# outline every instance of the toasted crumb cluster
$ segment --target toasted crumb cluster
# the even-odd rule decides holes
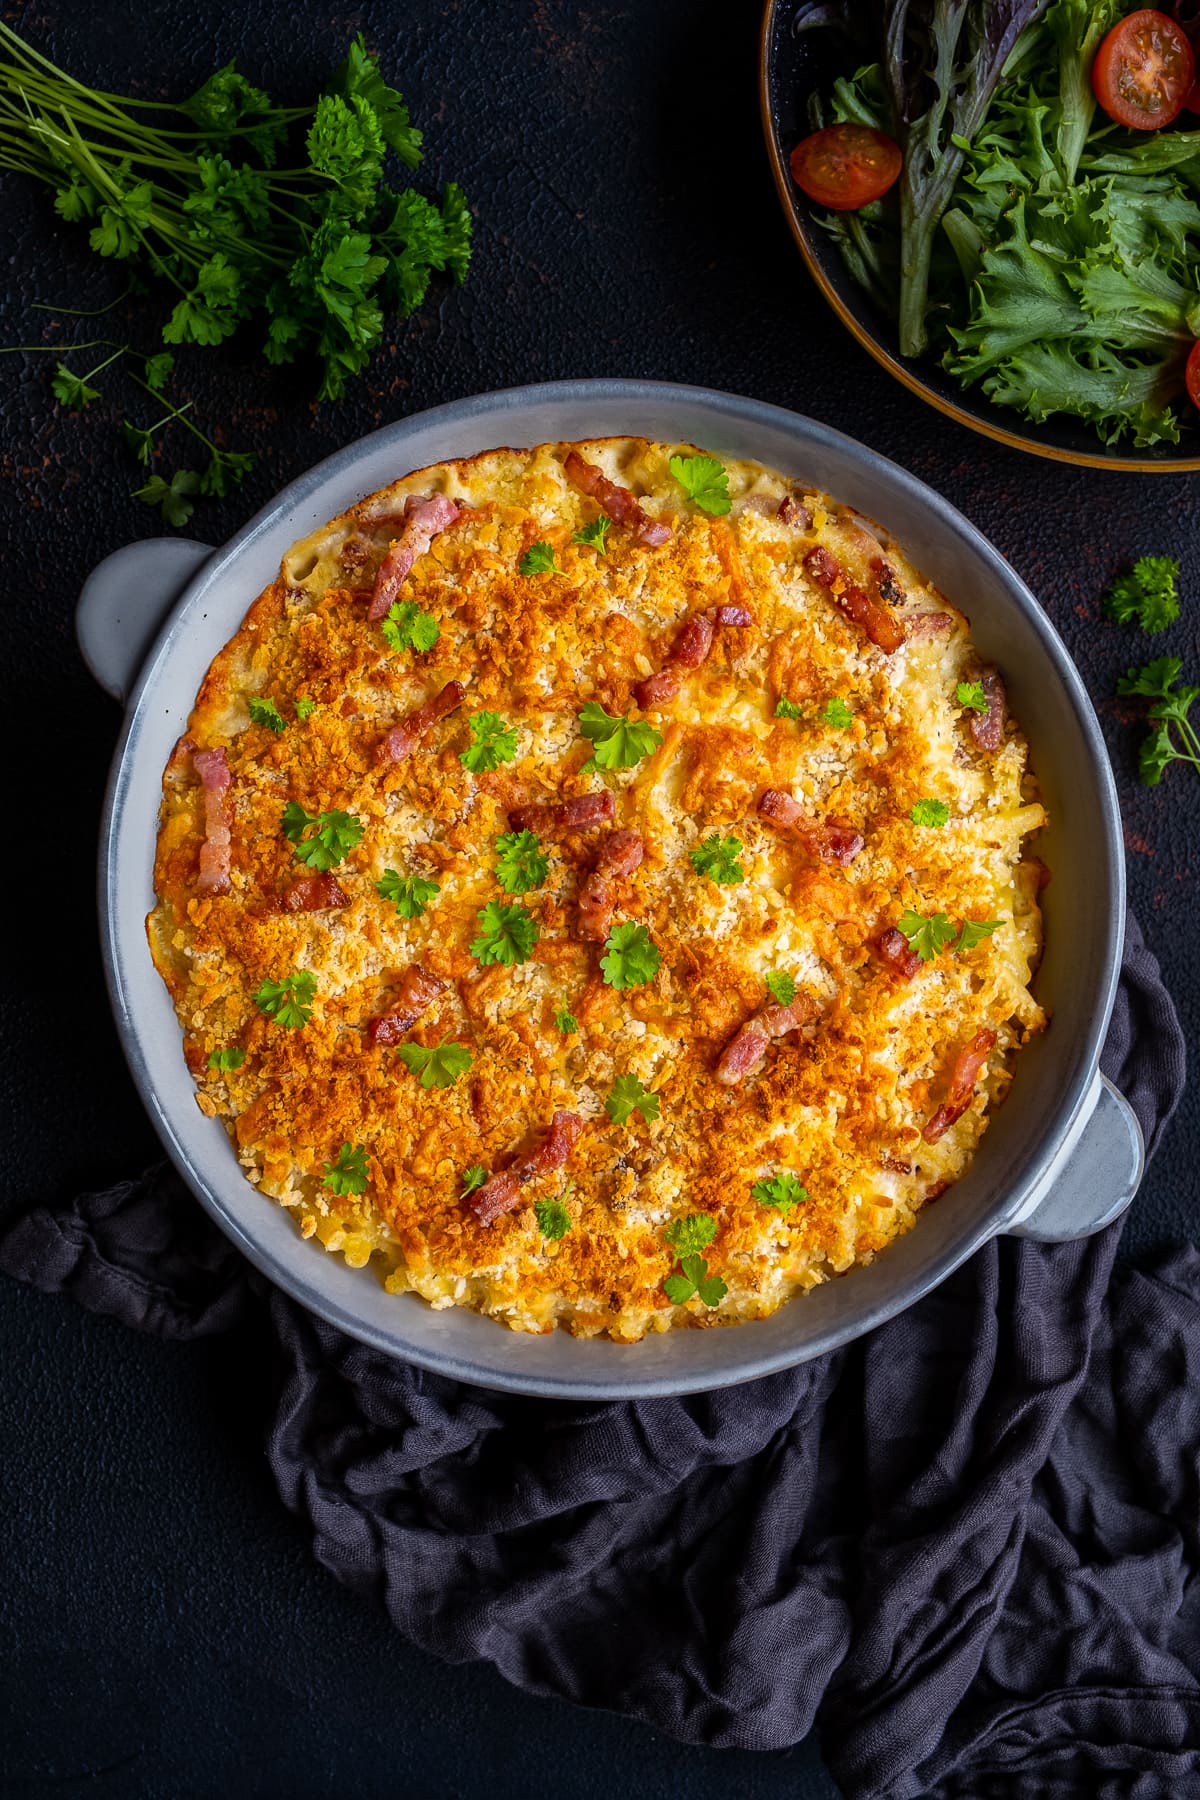
[[[651,1331],[765,1318],[790,1298],[880,1253],[969,1163],[1022,1042],[1045,1023],[1028,985],[1040,950],[1039,863],[1022,859],[1022,841],[1044,823],[1013,721],[983,746],[959,691],[980,677],[965,618],[846,508],[750,462],[726,462],[730,511],[705,513],[670,473],[669,459],[692,448],[619,438],[574,446],[672,533],[653,547],[615,520],[601,545],[576,539],[605,509],[563,472],[570,445],[495,451],[409,475],[295,546],[204,679],[187,732],[166,769],[149,943],[176,1004],[202,1111],[225,1120],[248,1179],[294,1213],[300,1233],[439,1307],[473,1307],[516,1329],[636,1339]],[[653,977],[622,989],[604,978],[605,945],[584,935],[578,899],[604,835],[593,828],[540,834],[545,878],[523,893],[506,892],[496,873],[512,811],[608,790],[612,823],[641,837],[641,866],[612,877],[613,925],[639,924],[659,956]],[[438,624],[432,648],[393,648],[367,611],[380,563],[402,530],[406,497],[445,494],[460,510],[406,573],[401,598]],[[513,1209],[484,1225],[462,1194],[467,1173],[521,1166],[563,1108],[583,1121],[564,1167],[534,1169]],[[362,830],[330,870],[340,902],[291,911],[308,827],[283,829],[287,807],[347,814]],[[770,1042],[761,1066],[729,1085],[715,1071],[735,1034],[774,1000],[767,975],[790,977],[808,1019]],[[639,707],[635,690],[667,661],[687,618],[721,605],[745,609],[753,623],[715,629],[711,651],[661,704]],[[881,935],[910,915],[999,923],[971,947],[942,946],[907,977],[877,949]],[[211,823],[196,753],[224,752],[231,840],[228,892],[201,891],[201,850]],[[597,767],[579,715],[589,701],[659,739],[631,766]],[[520,907],[537,928],[526,961],[487,961],[471,950],[491,903]],[[757,810],[769,789],[863,840],[843,862]],[[905,630],[891,654],[872,641],[811,553],[822,549]],[[962,1052],[981,1031],[995,1035],[968,1105],[934,1143],[924,1135]],[[396,761],[381,748],[393,727],[453,681],[465,697]],[[397,1042],[373,1042],[370,1023],[394,1008],[416,966],[437,994]],[[475,770],[463,762],[481,712],[497,714],[517,740],[510,760]],[[699,1213],[713,1221],[700,1284],[684,1280],[671,1226]],[[301,971],[311,976],[307,1023],[286,1024],[260,998]],[[407,1047],[463,1046],[447,1085],[426,1085]],[[409,918],[377,886],[390,871],[437,887]],[[657,1101],[615,1123],[606,1102],[628,1076]],[[763,1198],[803,1192],[785,1211]]]

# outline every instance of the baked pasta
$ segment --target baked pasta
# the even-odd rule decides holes
[[[202,1111],[226,1121],[247,1179],[293,1212],[301,1234],[440,1308],[462,1304],[520,1330],[638,1339],[650,1331],[763,1319],[792,1297],[878,1255],[968,1166],[1022,1043],[1045,1024],[1029,982],[1040,951],[1040,862],[1023,848],[1044,821],[1000,676],[973,652],[967,621],[869,524],[832,500],[756,465],[635,438],[495,451],[410,474],[296,545],[210,669],[165,775],[149,945],[175,1000]]]

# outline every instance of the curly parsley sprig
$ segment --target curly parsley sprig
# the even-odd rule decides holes
[[[1191,764],[1200,771],[1200,737],[1188,717],[1192,705],[1200,694],[1200,687],[1177,684],[1182,671],[1182,660],[1176,657],[1162,657],[1139,669],[1132,669],[1118,681],[1117,692],[1123,696],[1136,696],[1152,700],[1147,715],[1152,727],[1139,750],[1139,771],[1144,785],[1157,785],[1170,763],[1176,760]]]
[[[1116,623],[1135,623],[1151,635],[1163,631],[1178,618],[1180,609],[1176,586],[1180,565],[1173,557],[1148,556],[1137,559],[1130,573],[1115,580],[1102,604],[1105,616]]]

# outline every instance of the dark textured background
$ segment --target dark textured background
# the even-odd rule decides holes
[[[351,6],[256,4],[49,0],[4,16],[84,80],[137,95],[185,95],[228,56],[285,99],[308,98],[361,26],[426,131],[430,179],[459,178],[477,211],[476,257],[466,289],[444,294],[399,332],[344,404],[314,409],[246,345],[180,355],[175,390],[195,396],[196,419],[263,459],[240,496],[199,510],[189,530],[218,544],[292,476],[375,425],[454,397],[525,381],[576,375],[646,376],[710,384],[792,406],[864,439],[944,492],[1004,550],[1061,629],[1100,708],[1124,805],[1132,895],[1196,1044],[1195,878],[1200,781],[1178,768],[1153,792],[1133,779],[1134,730],[1108,695],[1146,641],[1101,622],[1097,600],[1110,576],[1142,552],[1180,556],[1188,618],[1165,643],[1197,666],[1197,478],[1079,473],[1003,451],[944,421],[890,382],[822,310],[777,213],[758,131],[754,0],[595,0],[587,7],[541,0]],[[252,1336],[182,1347],[144,1339],[5,1282],[0,1298],[0,1790],[7,1795],[196,1796],[560,1795],[807,1797],[834,1793],[807,1747],[783,1757],[679,1749],[641,1726],[515,1695],[488,1668],[445,1668],[416,1653],[316,1568],[271,1487],[261,1450],[264,1343]],[[79,419],[54,406],[47,386],[53,357],[10,357],[1,365],[8,945],[0,1018],[0,1138],[10,1207],[110,1181],[142,1167],[158,1150],[121,1060],[99,972],[93,907],[95,824],[119,714],[87,677],[73,644],[72,605],[87,570],[112,548],[159,530],[114,439],[121,414],[148,421],[136,389],[102,378],[106,400]],[[2,183],[3,342],[78,341],[92,333],[152,343],[155,302],[128,303],[102,320],[53,320],[32,302],[96,307],[123,286],[51,212],[46,192],[11,176]],[[1196,1090],[1191,1091],[1126,1227],[1126,1255],[1196,1235]]]

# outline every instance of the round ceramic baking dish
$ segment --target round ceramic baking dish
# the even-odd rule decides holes
[[[135,1081],[175,1164],[219,1226],[263,1273],[312,1311],[372,1346],[467,1382],[537,1395],[599,1399],[700,1391],[761,1376],[841,1346],[916,1301],[989,1238],[1004,1232],[1058,1240],[1089,1234],[1115,1218],[1134,1196],[1143,1161],[1133,1112],[1097,1070],[1118,974],[1125,900],[1118,808],[1100,731],[1080,679],[1047,617],[1002,557],[949,505],[911,475],[849,438],[770,404],[696,388],[641,382],[575,381],[472,397],[386,427],[329,459],[288,487],[221,550],[175,538],[137,543],[108,557],[87,581],[77,612],[82,651],[97,678],[128,707],[108,789],[101,833],[99,903],[103,957],[116,1020]],[[719,454],[753,458],[833,494],[887,527],[922,571],[970,616],[978,648],[1004,670],[1014,712],[1027,732],[1051,822],[1039,847],[1054,875],[1045,897],[1046,947],[1035,990],[1053,1020],[1047,1033],[1022,1053],[1007,1101],[998,1111],[968,1172],[879,1258],[787,1305],[769,1320],[730,1328],[673,1330],[629,1347],[557,1333],[530,1337],[462,1309],[435,1311],[415,1296],[388,1296],[371,1268],[355,1271],[299,1235],[292,1217],[245,1182],[223,1126],[198,1111],[172,1003],[149,958],[145,935],[163,768],[207,668],[294,541],[368,493],[420,466],[498,446],[622,434],[698,443]]]

